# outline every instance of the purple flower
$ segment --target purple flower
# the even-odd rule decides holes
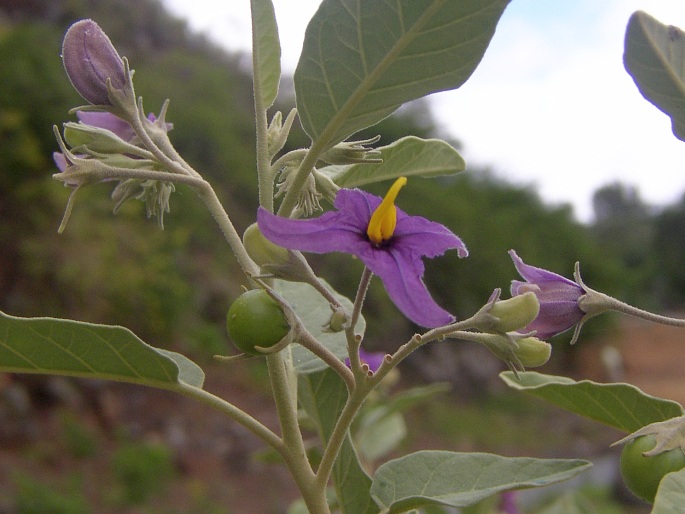
[[[362,364],[366,364],[369,368],[370,371],[375,373],[378,370],[385,359],[386,354],[383,352],[368,352],[360,348],[359,350],[359,354]],[[345,362],[348,367],[350,367],[350,359],[346,357]]]
[[[511,490],[513,491],[507,491],[503,493],[500,498],[499,508],[503,514],[521,514],[516,500],[517,496],[517,491]]]
[[[517,270],[525,282],[514,280],[511,285],[511,294],[515,296],[531,291],[537,296],[540,306],[540,310],[536,319],[525,327],[524,331],[537,331],[537,337],[543,339],[551,337],[566,331],[581,321],[585,315],[579,306],[578,301],[585,293],[584,289],[577,283],[555,273],[539,268],[525,264],[513,249],[509,253]]]
[[[85,111],[77,111],[76,115],[81,122],[87,125],[108,130],[112,132],[124,141],[129,142],[135,137],[135,133],[132,127],[126,121],[111,113],[107,112]],[[152,113],[147,118],[154,122],[155,117]]]
[[[96,105],[111,105],[108,82],[111,83],[111,87],[117,90],[121,90],[125,88],[128,82],[125,65],[123,61],[107,36],[97,23],[89,19],[85,19],[74,23],[68,30],[63,41],[62,56],[64,66],[71,83],[79,94],[90,103]]]
[[[395,182],[384,199],[357,189],[340,189],[333,204],[337,210],[325,213],[317,218],[298,220],[275,216],[263,208],[259,209],[257,217],[259,228],[267,239],[286,248],[316,253],[343,252],[355,255],[367,266],[369,270],[380,277],[390,297],[398,308],[412,321],[424,327],[436,327],[451,323],[455,318],[435,303],[422,280],[424,269],[422,257],[436,257],[451,249],[457,249],[459,256],[464,257],[468,255],[466,247],[458,237],[442,225],[417,216],[410,216],[393,205],[400,188],[407,182],[403,176]]]

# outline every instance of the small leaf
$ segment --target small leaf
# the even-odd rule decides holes
[[[307,27],[302,53],[294,75],[298,110],[303,127],[312,140],[319,142],[327,149],[358,131],[380,121],[406,102],[436,92],[458,88],[468,79],[482,58],[508,0],[399,0],[395,2],[360,0],[324,0]]]
[[[253,66],[254,80],[259,90],[254,93],[261,95],[262,106],[266,109],[272,105],[277,97],[281,73],[280,59],[281,53],[277,23],[274,8],[271,0],[251,0],[251,7],[253,38]]]
[[[0,372],[51,374],[122,381],[169,389],[181,384],[201,388],[204,380],[204,374],[199,366],[180,354],[155,348],[145,343],[129,330],[123,327],[102,325],[52,318],[19,318],[0,313]]]
[[[519,380],[510,372],[503,372],[500,376],[508,386],[544,399],[564,409],[629,433],[633,432],[648,424],[666,420],[683,415],[683,409],[678,403],[649,396],[634,386],[625,383],[601,384],[587,380],[577,382],[569,378],[530,372],[519,373]]]
[[[381,153],[382,163],[369,163],[349,165],[328,166],[320,170],[325,173],[340,187],[351,188],[367,184],[402,177],[420,176],[424,178],[457,173],[464,170],[466,165],[460,154],[450,145],[444,141],[435,139],[424,140],[413,136],[409,136],[400,139],[387,146],[377,148]]]
[[[431,505],[462,507],[471,505],[493,494],[512,489],[544,486],[571,478],[591,466],[590,462],[580,460],[513,458],[483,453],[458,453],[442,451],[421,451],[380,465],[374,477],[371,493],[378,505],[389,513],[396,513]]]
[[[332,312],[328,302],[310,284],[282,281],[276,281],[276,290],[286,299],[312,335],[342,360],[347,356],[347,344],[345,332],[326,332],[325,327],[331,316]],[[292,344],[293,362],[297,373],[312,373],[323,370],[329,366],[308,350],[298,344]],[[347,298],[335,292],[325,281],[321,280],[335,295],[339,302],[351,313],[353,303]],[[365,320],[360,316],[356,331],[363,334],[365,329]]]
[[[685,35],[678,27],[664,25],[646,13],[639,11],[630,16],[625,39],[624,64],[628,72],[633,78],[642,95],[671,118],[673,133],[679,139],[685,141]]]
[[[651,514],[681,514],[685,503],[685,468],[679,471],[667,474],[661,482],[659,486]]]
[[[347,388],[338,375],[328,367],[323,371],[299,376],[298,398],[301,404],[314,423],[321,439],[324,444],[328,442],[348,397]],[[371,479],[366,473],[360,463],[357,454],[347,434],[333,468],[333,480],[340,503],[341,513],[346,514],[378,514],[378,509],[372,500],[370,495]]]

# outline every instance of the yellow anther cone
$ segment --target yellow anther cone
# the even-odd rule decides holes
[[[367,230],[367,235],[372,243],[376,244],[380,244],[390,239],[394,232],[396,224],[396,208],[394,203],[401,188],[405,185],[407,181],[406,177],[400,177],[394,182],[378,207],[373,213],[369,222]]]

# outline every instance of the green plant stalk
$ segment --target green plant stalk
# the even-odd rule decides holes
[[[261,90],[260,75],[257,69],[256,60],[253,60],[253,74],[254,102],[256,125],[256,163],[258,179],[259,200],[259,204],[270,212],[274,211],[273,198],[273,176],[268,147],[268,132],[267,109],[263,104]]]
[[[320,342],[310,333],[304,329],[298,335],[297,341],[299,344],[313,353],[326,363],[332,369],[336,372],[345,383],[349,391],[353,390],[355,386],[355,380],[352,372],[342,361]]]
[[[106,170],[98,171],[88,171],[88,176],[94,182],[110,179],[129,179],[156,180],[181,184],[191,186],[197,189],[202,187],[206,183],[202,178],[162,171],[127,168],[108,166]],[[61,173],[57,173],[52,176],[57,179],[61,178]],[[72,176],[76,176],[79,174],[72,172]]]
[[[427,342],[445,336],[435,329],[426,333],[425,338],[418,334],[414,335],[408,342],[403,345],[391,356],[387,356],[377,371],[370,375],[355,374],[356,386],[349,396],[332,432],[323,454],[317,473],[317,478],[321,484],[326,484],[330,478],[334,464],[341,447],[358,411],[371,391],[380,383],[387,374],[414,351]],[[447,333],[456,331],[460,325],[466,327],[471,324],[473,318],[451,325]]]
[[[365,267],[360,281],[353,305],[353,309],[350,317],[349,324],[345,331],[346,335],[347,343],[348,356],[350,360],[350,367],[356,376],[362,373],[362,364],[360,360],[359,351],[362,339],[353,332],[359,319],[363,305],[373,273],[366,267]]]
[[[196,191],[207,207],[222,231],[238,262],[245,273],[249,275],[257,275],[261,272],[259,268],[249,256],[244,246],[240,237],[212,187],[208,182],[203,181],[200,187],[196,187]]]
[[[285,357],[282,351],[266,356],[270,381],[282,434],[282,439],[284,447],[282,454],[291,473],[310,512],[325,514],[329,512],[325,491],[325,485],[320,488],[308,459],[297,416],[297,409],[296,398],[291,389],[289,371]]]
[[[141,106],[137,111],[137,115],[128,120],[135,133],[140,139],[145,148],[149,151],[169,170],[173,173],[184,175],[189,175],[200,179],[201,175],[194,170],[183,160],[170,143],[169,139],[165,136],[163,141],[153,141],[146,129],[142,120]],[[163,109],[164,112],[169,102],[165,102]]]
[[[273,448],[282,455],[286,450],[283,440],[261,423],[244,411],[235,406],[229,402],[203,389],[191,386],[184,383],[180,383],[169,389],[201,402],[223,413],[227,416],[247,429],[265,443]]]

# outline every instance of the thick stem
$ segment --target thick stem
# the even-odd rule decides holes
[[[297,400],[291,386],[289,370],[283,352],[277,352],[266,357],[271,384],[279,420],[285,450],[283,456],[290,471],[310,512],[320,512],[324,514],[329,513],[325,492],[325,486],[320,488],[308,459],[297,416]]]
[[[258,73],[255,69],[254,78],[254,100],[256,127],[256,162],[258,179],[259,199],[259,204],[270,212],[273,212],[273,177],[268,146],[268,125],[266,108],[263,105],[262,98],[259,90]]]

